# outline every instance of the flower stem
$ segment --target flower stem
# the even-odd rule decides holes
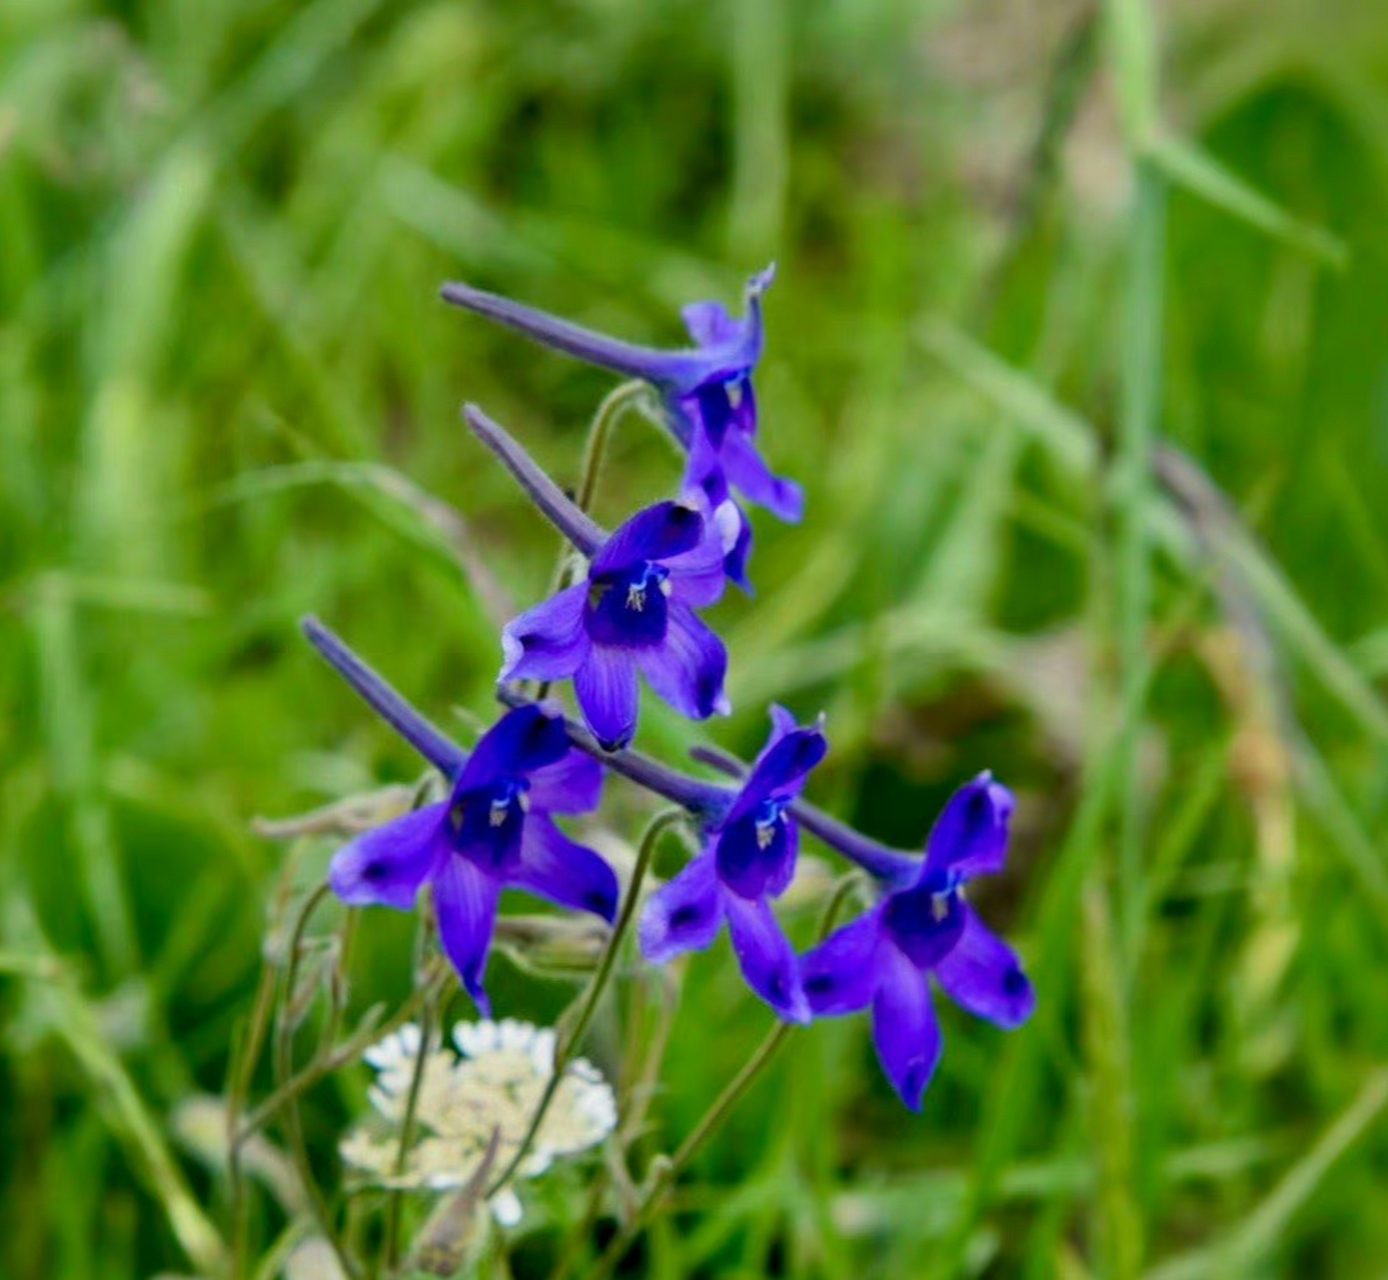
[[[671,1157],[655,1160],[641,1199],[635,1211],[589,1273],[588,1280],[602,1280],[611,1273],[660,1205],[678,1176],[741,1100],[787,1038],[794,1024],[777,1022],[738,1073],[726,1086]],[[833,929],[842,906],[860,879],[854,872],[841,878],[827,904],[819,928],[819,941],[823,940]]]
[[[345,1274],[352,1280],[359,1280],[361,1268],[345,1247],[334,1226],[331,1213],[315,1177],[305,1142],[296,1094],[286,1099],[284,1122],[286,1140],[293,1163],[319,1229],[332,1248]],[[288,1016],[289,1006],[294,1003],[302,944],[309,920],[319,904],[330,894],[326,883],[318,886],[307,898],[295,922],[290,941],[281,999],[277,1015],[274,1060],[276,1082],[281,1085],[291,1077],[295,1021]]]
[[[241,1114],[250,1089],[251,1079],[269,1029],[275,994],[275,975],[272,966],[267,963],[262,968],[249,1022],[231,1067],[226,1112],[228,1179],[228,1218],[231,1237],[231,1278],[238,1280],[242,1273],[245,1243],[245,1226],[243,1208],[244,1185],[240,1160],[241,1140],[238,1134]]]
[[[661,836],[676,824],[688,820],[683,810],[668,810],[654,817],[643,836],[629,886],[602,958],[585,995],[572,1029],[562,1034],[556,1046],[553,1070],[525,1134],[510,1161],[488,1190],[487,1197],[493,1195],[512,1178],[528,1153],[569,1065],[577,1054],[609,980],[634,915],[643,882]]]
[[[432,932],[432,914],[427,908],[422,915],[416,938],[414,969],[417,987],[425,992],[419,1015],[419,1042],[402,1120],[393,1172],[397,1180],[404,1172],[408,1161],[419,1098],[429,1054],[429,1043],[433,1034],[436,1012],[435,988],[427,977],[427,960]],[[392,1272],[399,1260],[399,1235],[404,1193],[400,1188],[391,1191],[384,1238],[383,1253],[386,1269]]]
[[[575,503],[582,512],[590,512],[594,501],[607,445],[613,430],[619,421],[649,395],[648,384],[640,380],[632,380],[620,384],[603,399],[595,415],[586,441],[579,484],[575,496]]]

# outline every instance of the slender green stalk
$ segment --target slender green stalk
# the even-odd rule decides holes
[[[418,1103],[429,1053],[429,1045],[436,1019],[436,1000],[427,994],[432,990],[427,977],[427,959],[432,931],[432,912],[426,907],[417,930],[414,967],[417,986],[427,992],[419,1016],[419,1041],[401,1126],[393,1172],[397,1179],[404,1173],[412,1140]],[[403,1191],[395,1188],[390,1194],[383,1250],[386,1268],[393,1271],[399,1260],[398,1247],[400,1223],[404,1197]]]
[[[355,1280],[361,1275],[361,1268],[346,1249],[335,1228],[330,1210],[315,1177],[305,1141],[295,1093],[286,1097],[284,1109],[284,1128],[287,1147],[319,1229],[332,1247],[346,1275]],[[291,935],[276,1027],[274,1061],[276,1082],[282,1086],[292,1075],[293,1042],[295,1023],[288,1015],[289,1006],[294,1002],[302,944],[309,920],[317,907],[329,895],[329,888],[325,882],[311,893],[300,910]]]
[[[650,394],[648,385],[639,379],[622,383],[606,396],[596,412],[587,436],[579,483],[575,495],[576,505],[585,512],[590,512],[595,499],[606,451],[612,432],[619,421],[630,411],[638,407]]]
[[[789,1036],[793,1024],[777,1022],[738,1073],[725,1087],[672,1156],[654,1160],[641,1199],[631,1217],[601,1256],[587,1280],[600,1280],[609,1275],[650,1220],[679,1175],[689,1164],[702,1146],[735,1108]],[[821,942],[833,929],[842,905],[861,881],[859,873],[850,873],[839,881],[827,904],[820,923],[818,937]]]
[[[584,997],[572,1029],[561,1034],[555,1053],[554,1068],[524,1136],[511,1159],[486,1193],[489,1197],[506,1184],[515,1173],[528,1153],[540,1128],[567,1069],[580,1048],[609,980],[632,920],[646,873],[661,836],[675,824],[689,820],[683,809],[662,811],[649,825],[642,839],[628,891],[623,901],[606,948]]]
[[[276,986],[274,969],[266,962],[262,967],[250,1019],[231,1067],[226,1112],[226,1127],[228,1154],[228,1217],[231,1236],[231,1276],[236,1280],[242,1275],[245,1249],[244,1190],[240,1158],[242,1140],[239,1134],[240,1117],[248,1095],[256,1063],[259,1059],[270,1024]]]

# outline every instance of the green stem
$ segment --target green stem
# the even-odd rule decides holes
[[[228,1214],[231,1236],[231,1276],[236,1280],[242,1275],[244,1263],[245,1227],[243,1208],[244,1185],[240,1163],[241,1141],[238,1135],[241,1114],[248,1096],[255,1066],[263,1049],[273,1009],[275,989],[275,975],[271,965],[263,964],[250,1019],[242,1045],[231,1067],[226,1116],[226,1128],[228,1148]]]
[[[427,993],[419,1015],[419,1041],[402,1121],[393,1172],[397,1179],[404,1173],[410,1150],[418,1103],[429,1053],[429,1044],[435,1022],[436,1002],[430,995],[432,988],[427,976],[427,959],[432,931],[432,913],[426,908],[416,935],[414,969],[417,987]],[[399,1260],[398,1242],[404,1193],[402,1189],[393,1189],[390,1194],[383,1250],[387,1271],[393,1271]]]
[[[600,1280],[609,1275],[644,1228],[678,1176],[689,1164],[702,1146],[735,1108],[788,1037],[793,1024],[777,1023],[670,1158],[655,1161],[644,1193],[636,1211],[604,1252],[589,1275],[588,1280]],[[838,882],[821,919],[818,936],[820,942],[832,931],[843,903],[861,880],[860,874],[850,873]]]
[[[267,1123],[288,1102],[301,1094],[324,1077],[358,1057],[371,1041],[384,1038],[417,1016],[429,994],[427,990],[417,990],[390,1020],[377,1025],[373,1021],[361,1027],[337,1049],[320,1053],[295,1075],[276,1088],[265,1100],[250,1113],[242,1124],[236,1138],[237,1144],[242,1144]],[[440,965],[433,979],[433,987],[442,987],[449,979],[450,971]]]
[[[358,1280],[361,1270],[355,1259],[350,1256],[335,1229],[329,1208],[314,1175],[304,1136],[295,1093],[286,1099],[284,1122],[285,1137],[291,1158],[320,1231],[333,1249],[345,1274],[353,1280]],[[286,965],[284,984],[276,1026],[274,1061],[276,1081],[282,1086],[292,1075],[294,1023],[287,1015],[288,1006],[294,1003],[303,938],[313,911],[330,893],[326,883],[317,887],[305,902],[294,925]]]
[[[606,987],[632,920],[645,876],[659,840],[666,830],[688,819],[685,811],[681,809],[662,812],[649,825],[642,839],[630,884],[597,970],[589,986],[572,1030],[562,1034],[556,1047],[554,1067],[525,1134],[514,1155],[487,1191],[488,1199],[506,1184],[518,1169],[531,1147],[567,1069],[580,1048]]]
[[[580,479],[574,502],[585,513],[590,512],[594,501],[607,445],[612,431],[623,416],[642,402],[649,394],[648,384],[640,380],[633,380],[621,384],[606,396],[596,412],[586,440]]]

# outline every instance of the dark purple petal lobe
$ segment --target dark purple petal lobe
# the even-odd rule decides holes
[[[966,904],[964,929],[956,945],[934,968],[941,987],[954,1001],[969,1012],[1008,1030],[1020,1026],[1032,1015],[1036,1001],[1035,992],[1014,951],[987,928],[972,907]]]
[[[351,906],[382,905],[404,910],[412,909],[417,893],[444,847],[441,836],[445,805],[435,804],[408,813],[356,838],[335,854],[330,865],[328,878],[331,889],[341,901]]]
[[[593,559],[590,576],[596,578],[630,568],[644,562],[661,562],[690,551],[697,547],[704,534],[703,517],[695,507],[681,502],[666,501],[640,511],[612,534]]]
[[[615,917],[619,893],[618,881],[612,869],[594,851],[573,841],[546,816],[532,812],[527,818],[521,844],[519,865],[506,876],[506,883],[566,908],[591,912],[612,923]]]
[[[938,1063],[942,1049],[942,1039],[933,1006],[927,975],[891,946],[886,944],[879,949],[879,982],[873,1000],[873,1033],[879,1059],[888,1078],[906,1106],[914,1111],[920,1111],[924,1094]]]
[[[1010,820],[1015,805],[1011,792],[985,772],[955,792],[947,803],[929,837],[922,875],[952,871],[962,880],[1001,872],[1005,866]]]
[[[529,775],[532,771],[557,763],[569,754],[569,742],[561,716],[551,715],[538,705],[529,705],[510,710],[478,741],[455,785],[460,792],[486,786],[503,776]]]
[[[484,978],[494,927],[500,889],[499,882],[459,855],[448,858],[434,879],[434,901],[442,945],[463,985],[484,1017],[491,1017],[490,1002],[484,987]]]
[[[712,855],[704,854],[695,858],[676,876],[651,896],[642,914],[639,931],[642,954],[653,964],[664,964],[678,955],[708,948],[716,938],[723,920],[723,912]]]
[[[728,814],[727,823],[731,824],[752,812],[767,799],[793,798],[802,790],[806,777],[823,759],[827,751],[827,741],[819,729],[795,729],[777,738],[774,725],[772,742],[760,755]]]

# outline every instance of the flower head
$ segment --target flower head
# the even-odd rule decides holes
[[[728,658],[722,642],[693,612],[718,600],[724,586],[723,553],[717,530],[693,505],[665,501],[638,513],[595,548],[585,579],[511,621],[503,631],[504,663],[500,678],[552,680],[573,677],[578,702],[589,725],[606,750],[625,746],[634,735],[638,714],[638,671],[661,698],[685,715],[698,720],[730,711],[723,686]]]
[[[1004,866],[1013,797],[986,772],[951,796],[931,835],[916,882],[890,894],[866,915],[836,932],[800,960],[804,992],[815,1015],[840,1015],[872,1007],[874,1036],[879,1058],[895,1090],[910,1109],[918,1110],[941,1053],[942,1041],[932,1002],[930,974],[959,1006],[1006,1029],[1025,1023],[1035,1007],[1035,993],[1014,952],[984,925],[963,894],[964,886],[976,876],[1000,873]]]
[[[743,975],[752,989],[787,1021],[806,1022],[811,1016],[791,948],[769,904],[786,890],[794,873],[799,841],[797,825],[788,808],[828,749],[821,727],[799,728],[788,710],[772,707],[773,730],[766,746],[725,815],[707,829],[705,848],[675,877],[654,894],[645,909],[640,927],[642,951],[651,962],[661,964],[684,952],[711,946],[726,920]]]
[[[650,382],[660,391],[671,432],[688,454],[686,485],[703,491],[716,509],[728,498],[730,488],[784,520],[798,521],[804,512],[801,486],[772,474],[756,448],[757,410],[752,376],[764,345],[761,299],[775,276],[771,266],[747,282],[745,315],[737,320],[718,302],[698,302],[683,308],[683,319],[695,347],[677,350],[652,349],[614,339],[516,302],[461,284],[445,284],[441,295],[447,301],[498,321],[542,344],[599,367]],[[745,586],[744,570],[751,532],[739,511],[743,532],[736,555],[730,553],[729,576]]]
[[[495,1132],[497,1139],[496,1165],[505,1168],[525,1136],[531,1119],[554,1072],[555,1032],[510,1019],[455,1024],[452,1038],[461,1056],[439,1046],[423,1045],[419,1027],[409,1023],[367,1050],[363,1057],[378,1073],[368,1095],[377,1117],[352,1131],[340,1145],[344,1161],[380,1186],[440,1190],[462,1188],[476,1174]],[[583,1058],[568,1066],[529,1152],[516,1173],[530,1179],[544,1173],[557,1158],[574,1155],[603,1141],[616,1128],[616,1098],[598,1070]],[[420,1054],[424,1057],[415,1111],[419,1135],[406,1155],[403,1171],[396,1172],[399,1132]],[[520,1219],[521,1205],[509,1184],[492,1196],[491,1211],[504,1226]]]
[[[592,912],[611,922],[615,915],[619,887],[613,871],[595,852],[572,841],[554,822],[551,815],[589,812],[598,806],[603,772],[595,760],[572,750],[561,718],[534,704],[508,712],[481,740],[456,772],[447,800],[420,808],[355,839],[333,856],[328,881],[339,898],[350,905],[384,905],[408,911],[423,883],[432,884],[441,941],[465,987],[484,1014],[490,1009],[483,982],[500,894],[504,888],[519,888],[564,907]]]

